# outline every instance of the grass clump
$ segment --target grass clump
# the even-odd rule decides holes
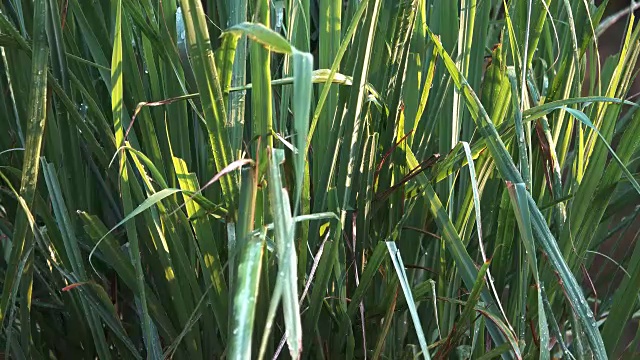
[[[619,53],[600,60],[601,35],[620,14],[606,18],[607,2],[574,1],[268,0],[105,0],[86,6],[77,1],[13,0],[0,3],[0,107],[0,219],[2,290],[0,297],[1,343],[5,355],[15,359],[152,358],[416,358],[597,358],[634,356],[640,336],[622,336],[636,318],[640,276],[638,234],[640,113],[629,94],[640,49],[640,29],[630,15]]]

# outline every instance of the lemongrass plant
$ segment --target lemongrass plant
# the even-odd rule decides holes
[[[138,0],[4,0],[0,5],[0,127],[0,235],[2,292],[0,296],[0,353],[14,359],[247,359],[251,358],[468,359],[581,359],[637,356],[640,336],[636,326],[640,280],[640,249],[638,245],[640,114],[630,93],[640,48],[640,30],[629,10],[608,17],[608,1],[528,0]],[[605,58],[599,51],[605,29],[626,18],[627,28],[617,54]]]

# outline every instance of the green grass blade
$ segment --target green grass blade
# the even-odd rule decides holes
[[[252,146],[252,154],[259,164],[258,171],[260,179],[266,177],[271,148],[273,148],[273,135],[272,137],[274,115],[273,108],[273,92],[270,85],[271,79],[271,54],[269,49],[280,50],[286,50],[288,43],[280,36],[274,36],[270,28],[270,11],[269,0],[256,0],[253,17],[255,21],[262,24],[252,28],[254,34],[269,35],[268,40],[277,46],[270,45],[266,50],[260,41],[265,39],[261,36],[255,36],[254,41],[249,44],[250,54],[250,65],[253,86],[251,94],[251,106],[252,112],[250,128],[253,139],[257,137],[259,141]],[[258,210],[258,218],[262,218],[266,211]],[[259,205],[258,209],[263,208]]]
[[[297,257],[295,252],[294,235],[295,227],[292,219],[289,198],[283,187],[279,167],[284,161],[284,150],[274,149],[269,164],[269,195],[274,223],[275,236],[278,253],[278,276],[282,284],[282,299],[286,330],[287,343],[292,358],[298,358],[302,350],[302,329],[299,304],[298,305]]]
[[[508,68],[507,73],[511,87],[512,108],[514,109],[514,119],[517,145],[518,147],[518,157],[519,161],[518,163],[524,182],[529,189],[532,185],[532,176],[528,153],[529,153],[528,146],[529,141],[526,141],[525,127],[523,125],[523,120],[521,104],[525,101],[518,96],[518,88],[515,70],[512,68]]]
[[[233,152],[231,147],[229,130],[226,126],[227,123],[225,105],[218,72],[210,45],[211,41],[209,37],[205,15],[201,2],[196,0],[180,0],[182,10],[191,60],[201,102],[208,133],[208,138],[215,161],[216,168],[220,171],[230,164],[233,159]],[[228,209],[233,211],[235,207],[237,188],[236,174],[232,174],[232,176],[221,179],[221,184],[223,199]],[[231,212],[231,218],[236,217]]]
[[[418,174],[417,181],[424,187],[424,193],[429,203],[429,210],[443,233],[443,237],[447,250],[454,259],[454,261],[459,270],[464,283],[469,288],[473,288],[477,275],[477,271],[454,226],[431,185],[424,174]],[[494,341],[499,345],[507,341],[507,339],[515,336],[505,336],[501,333],[495,327],[489,326],[489,331]],[[412,153],[409,149],[407,152],[407,162],[410,168],[415,168],[420,165]],[[481,297],[484,303],[492,303],[493,299],[488,292],[483,291]],[[516,357],[520,359],[519,349],[513,348]],[[508,331],[512,334],[512,329]]]
[[[124,139],[123,116],[124,116],[123,99],[123,72],[122,37],[121,33],[122,29],[122,1],[119,0],[114,3],[115,15],[113,45],[111,68],[111,90],[112,106],[114,129],[117,143],[122,143]],[[140,255],[139,241],[136,228],[133,223],[127,223],[127,232],[130,242],[130,252],[131,260],[134,266],[140,297],[139,301],[141,305],[142,313],[141,325],[144,336],[147,354],[151,355],[156,353],[154,337],[154,333],[152,329],[153,325],[149,314],[144,283],[144,277]],[[127,214],[133,211],[133,206],[130,192],[129,177],[129,169],[127,165],[126,156],[123,154],[120,159],[120,164],[121,174],[120,181],[124,210]]]
[[[605,145],[609,151],[611,155],[619,165],[621,170],[623,174],[627,179],[636,191],[640,194],[640,185],[616,153],[611,147],[606,139],[598,129],[594,125],[584,112],[575,109],[569,108],[563,109],[569,113],[585,125],[590,128],[598,135]]]
[[[461,142],[464,148],[469,168],[471,188],[472,188],[474,206],[476,222],[476,227],[478,238],[479,247],[483,262],[486,263],[490,261],[487,257],[484,247],[484,243],[481,212],[480,194],[475,167],[473,161],[470,147],[467,142]],[[499,299],[498,293],[495,287],[491,271],[487,268],[488,282],[489,286],[495,298]],[[502,315],[506,317],[503,307],[498,299],[498,307]]]
[[[593,102],[606,103],[614,103],[627,105],[637,107],[637,104],[627,100],[604,96],[589,96],[585,97],[578,97],[553,101],[542,104],[528,109],[523,112],[523,118],[527,121],[534,121],[556,110],[563,109],[570,105],[583,103],[588,104]]]
[[[312,81],[313,59],[311,54],[295,51],[293,52],[293,70],[294,77],[293,92],[294,131],[295,137],[295,144],[298,150],[294,156],[296,174],[296,187],[294,211],[295,216],[299,210],[299,207],[302,194],[302,186],[304,178],[305,169],[306,153],[302,150],[307,148],[307,136],[309,128],[309,116],[312,93]]]
[[[84,224],[85,231],[96,245],[102,256],[105,260],[117,273],[125,285],[135,293],[139,294],[139,290],[133,266],[126,256],[121,250],[116,240],[100,220],[96,216],[90,215],[85,212],[79,212],[79,216]],[[144,285],[148,295],[147,300],[150,313],[158,327],[161,336],[172,339],[177,336],[177,332],[171,323],[165,310],[149,285]]]
[[[426,359],[431,359],[427,348],[427,344],[423,330],[411,290],[402,260],[399,251],[394,242],[386,242],[387,248],[391,257],[397,276],[400,280],[400,284],[404,294],[414,326],[415,331],[421,347],[423,357]]]
[[[229,358],[238,360],[252,358],[252,339],[254,328],[254,321],[259,290],[265,243],[263,237],[257,238],[250,233],[253,227],[257,187],[255,169],[246,167],[242,171],[242,184],[240,190],[241,204],[238,231],[238,243],[240,254],[237,273],[236,286],[234,297],[229,339],[230,343]]]
[[[240,148],[243,136],[243,131],[245,120],[245,102],[246,94],[243,92],[229,94],[229,119],[235,127],[235,131],[232,137],[232,148],[236,149]],[[247,40],[243,38],[238,40],[235,55],[235,60],[233,63],[231,83],[232,87],[244,86],[246,82],[247,54]],[[230,24],[231,26],[245,22],[247,21],[248,0],[228,0],[228,7]]]
[[[59,182],[53,164],[48,164],[43,161],[43,171],[45,179],[49,192],[53,209],[58,220],[64,244],[64,248],[71,263],[71,269],[76,275],[80,283],[88,280],[79,246],[66,205],[62,196]],[[109,351],[109,347],[98,316],[92,310],[90,304],[83,302],[82,309],[90,326],[99,357],[110,358]],[[155,342],[149,346],[153,349],[159,350],[159,344]]]
[[[593,315],[575,278],[569,270],[566,263],[560,254],[556,243],[543,216],[534,201],[529,195],[529,205],[531,209],[532,219],[536,236],[541,245],[550,258],[552,264],[561,277],[567,291],[567,299],[572,305],[574,310],[579,314],[579,318],[584,327],[592,350],[597,359],[605,359],[606,355],[602,338],[593,319]],[[482,106],[475,93],[470,89],[466,80],[459,72],[455,65],[434,34],[428,30],[430,36],[438,48],[448,70],[459,90],[463,92],[469,109],[482,135],[487,141],[487,146],[495,162],[500,175],[506,180],[516,183],[522,183],[522,178],[508,153],[491,120]]]
[[[512,199],[515,215],[524,245],[528,259],[528,263],[531,268],[536,285],[537,292],[538,322],[540,349],[539,359],[549,360],[550,356],[547,346],[549,343],[549,330],[546,317],[542,294],[544,290],[544,286],[540,281],[536,256],[536,252],[531,223],[530,212],[527,202],[527,189],[525,184],[521,183],[517,184],[507,183],[507,188]]]
[[[308,146],[312,143],[312,139],[325,103],[330,92],[333,79],[340,68],[340,64],[344,55],[345,54],[362,18],[368,7],[369,0],[363,0],[358,5],[358,7],[352,18],[350,25],[345,33],[338,52],[333,61],[330,72],[326,80],[321,93],[312,118],[308,136],[307,144]],[[305,150],[308,152],[309,148]]]
[[[387,340],[388,340],[389,332],[393,323],[393,318],[396,312],[397,296],[398,293],[397,288],[397,280],[393,281],[392,279],[392,284],[396,286],[389,286],[387,291],[392,291],[395,295],[387,306],[387,311],[384,316],[384,323],[382,329],[379,334],[378,339],[372,358],[376,360],[380,359],[383,350]]]
[[[31,67],[31,85],[29,89],[29,98],[25,148],[20,189],[20,195],[24,200],[27,210],[33,206],[39,176],[40,166],[39,158],[42,152],[44,132],[47,119],[47,93],[48,59],[49,51],[47,46],[46,29],[45,23],[48,3],[44,0],[34,2],[33,15],[33,49]],[[21,293],[20,308],[21,313],[20,320],[23,325],[21,337],[22,345],[28,358],[31,353],[31,323],[30,316],[33,275],[33,253],[27,250],[33,246],[33,233],[29,231],[27,218],[24,210],[19,209],[14,227],[13,242],[0,301],[0,323],[3,323],[10,307],[14,307],[12,294],[16,286],[20,284]],[[21,261],[26,253],[28,254],[23,273],[19,271]]]
[[[490,262],[485,262],[479,270],[475,284],[469,295],[463,310],[459,319],[452,331],[448,336],[444,344],[440,345],[438,352],[436,356],[441,357],[445,357],[448,352],[452,350],[452,345],[455,345],[464,332],[470,327],[467,323],[473,323],[475,314],[475,307],[477,306],[481,292],[485,284],[485,276],[489,268]]]
[[[341,46],[343,2],[340,0],[323,0],[318,3],[321,8],[319,12],[318,57],[318,64],[320,68],[331,69],[336,60],[340,63],[341,58],[337,57]],[[328,89],[326,97],[326,108],[318,103],[318,105],[321,109],[317,124],[320,126],[314,139],[313,147],[319,159],[323,158],[329,154],[324,145],[329,141],[328,137],[331,129],[336,107],[338,103],[338,90],[334,85]],[[316,165],[312,172],[318,173],[320,166]],[[321,91],[324,93],[324,86]]]
[[[206,270],[205,283],[213,285],[213,291],[210,292],[209,299],[213,306],[213,312],[219,328],[222,329],[227,329],[228,325],[228,290],[225,278],[220,254],[214,241],[215,237],[208,216],[205,215],[205,208],[200,205],[197,201],[192,201],[192,196],[188,192],[195,194],[201,191],[195,174],[189,172],[184,161],[174,157],[173,160],[174,166],[180,187],[182,190],[184,204],[200,249],[200,260]]]
[[[259,23],[243,22],[243,23],[235,25],[227,29],[225,32],[236,36],[245,35],[250,39],[268,49],[268,50],[283,54],[293,54],[293,47],[287,40],[280,35],[263,24]]]

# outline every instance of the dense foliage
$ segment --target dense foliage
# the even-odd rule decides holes
[[[0,192],[1,352],[14,359],[217,358],[349,358],[598,359],[637,354],[640,332],[633,334],[640,283],[640,249],[636,225],[640,210],[640,113],[629,94],[640,49],[640,30],[629,10],[608,16],[606,2],[555,0],[109,0],[3,0],[0,6]],[[616,56],[600,57],[600,37],[613,23],[627,21],[627,30]]]

